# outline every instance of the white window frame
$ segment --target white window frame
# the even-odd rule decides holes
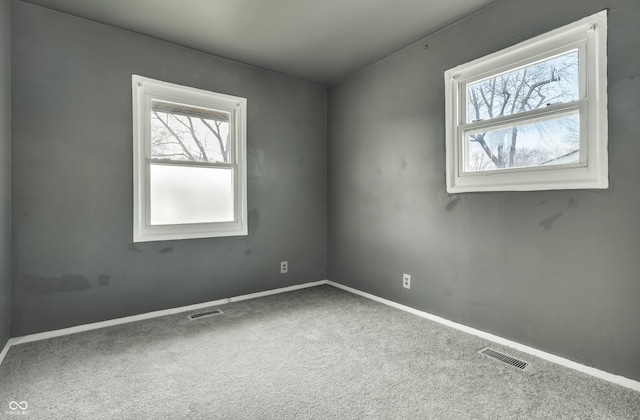
[[[161,81],[132,74],[133,124],[133,200],[134,204],[133,237],[134,242],[138,242],[247,235],[247,178],[246,155],[246,112],[247,102],[246,98],[227,95]],[[229,112],[232,127],[230,139],[230,150],[233,155],[232,164],[220,164],[219,167],[233,168],[234,190],[234,220],[229,222],[161,225],[153,225],[149,224],[150,206],[150,184],[149,171],[151,160],[151,103],[154,99]],[[204,162],[202,166],[217,166],[219,165]]]
[[[607,68],[607,14],[606,10],[495,53],[445,71],[446,155],[446,186],[449,193],[489,191],[518,191],[564,189],[605,189],[609,186],[608,173]],[[548,116],[558,116],[571,109],[578,109],[580,118],[580,154],[579,163],[467,172],[465,167],[467,148],[465,133],[478,128],[488,129],[512,126],[519,122],[533,121]],[[468,84],[535,63],[575,49],[579,51],[579,71],[580,87],[578,100],[567,105],[561,104],[484,121],[467,123],[467,102],[466,93]]]

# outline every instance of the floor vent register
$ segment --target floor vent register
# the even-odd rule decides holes
[[[477,352],[482,355],[506,364],[518,369],[518,370],[525,371],[531,367],[530,363],[516,358],[503,353],[493,349],[486,347],[481,350]]]
[[[219,310],[220,309],[216,309],[214,310],[210,310],[193,314],[188,315],[187,318],[192,321],[195,320],[199,319],[218,315],[223,314],[223,311]]]

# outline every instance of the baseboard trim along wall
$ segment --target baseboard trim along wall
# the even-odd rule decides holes
[[[640,392],[640,382],[618,375],[613,374],[566,359],[492,334],[448,320],[444,318],[365,292],[328,280],[321,280],[292,286],[191,305],[157,311],[89,324],[13,338],[9,339],[0,355],[0,365],[11,346],[31,342],[117,325],[158,317],[208,308],[225,304],[308,288],[323,285],[329,285],[366,298],[447,326],[546,360],[631,389]]]
[[[7,353],[11,346],[26,343],[92,330],[123,324],[169,315],[203,309],[215,306],[272,295],[289,292],[291,291],[328,284],[327,280],[312,282],[243,295],[174,308],[156,311],[120,318],[66,328],[28,335],[9,339],[4,348],[0,354],[0,365]]]
[[[618,375],[610,373],[572,361],[568,359],[530,347],[526,345],[513,341],[461,324],[448,320],[444,318],[403,305],[359,290],[327,280],[326,284],[384,304],[459,330],[479,337],[523,352],[571,369],[579,371],[587,374],[634,390],[640,392],[640,382]]]

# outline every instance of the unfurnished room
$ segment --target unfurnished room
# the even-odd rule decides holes
[[[0,0],[0,419],[640,419],[640,2],[633,0]]]

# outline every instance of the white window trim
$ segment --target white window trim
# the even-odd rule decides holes
[[[132,74],[133,130],[133,200],[134,204],[133,241],[138,242],[231,236],[242,236],[248,234],[247,215],[246,121],[246,112],[247,102],[246,98],[231,96],[156,80]],[[234,125],[235,139],[233,150],[236,162],[234,176],[235,192],[235,220],[231,222],[217,223],[202,223],[171,225],[152,225],[148,224],[149,204],[149,188],[150,136],[151,99],[158,99],[207,108],[224,110],[232,114],[231,120]]]
[[[565,189],[608,189],[608,166],[607,75],[606,53],[607,37],[607,14],[606,10],[495,53],[456,67],[445,72],[446,154],[446,186],[449,193],[489,191],[519,191]],[[585,72],[580,75],[581,83],[579,104],[575,107],[580,110],[581,153],[580,164],[570,164],[506,169],[478,172],[464,172],[465,138],[461,135],[466,113],[466,85],[475,81],[557,55],[575,48],[580,49],[580,70]],[[529,117],[555,111],[552,105],[549,109],[529,111]],[[523,117],[519,114],[502,119],[513,121]],[[495,118],[491,123],[500,122],[501,118]]]

